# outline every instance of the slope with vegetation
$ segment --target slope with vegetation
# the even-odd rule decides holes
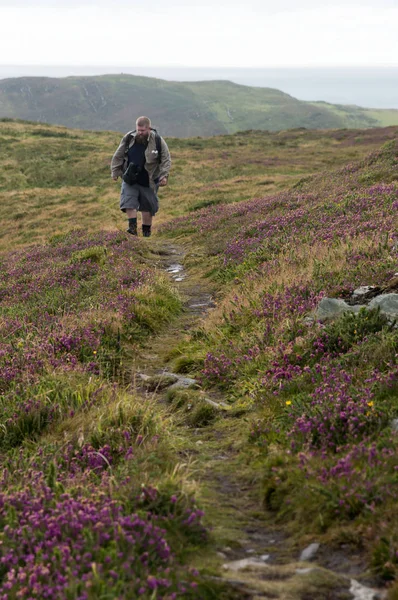
[[[163,193],[157,236],[149,240],[127,238],[117,207],[117,192],[109,176],[109,160],[119,136],[14,122],[0,122],[3,238],[0,262],[0,396],[3,408],[0,427],[1,483],[1,553],[0,590],[3,598],[178,598],[231,599],[269,597],[291,600],[352,599],[350,573],[367,585],[389,587],[389,599],[396,599],[398,524],[396,518],[397,382],[398,330],[377,311],[348,315],[325,325],[307,317],[324,295],[347,298],[358,285],[393,285],[397,264],[398,153],[397,128],[323,131],[250,132],[210,139],[170,140],[174,163],[170,184]],[[271,554],[270,565],[237,572],[219,569],[223,562],[254,555]],[[311,541],[321,542],[316,568],[300,572],[299,551]],[[164,370],[190,375],[198,381],[193,389],[168,389],[176,376],[164,376]],[[185,278],[178,288],[163,271],[184,255]],[[215,308],[200,317],[200,312],[209,294],[216,296]]]
[[[363,551],[375,573],[387,581],[395,578],[398,571],[398,523],[396,519],[397,484],[398,328],[376,310],[364,310],[355,315],[349,313],[326,325],[308,318],[323,296],[348,297],[361,285],[397,288],[398,144],[395,139],[361,161],[299,181],[285,192],[235,204],[207,208],[163,226],[164,235],[189,236],[191,243],[206,238],[207,263],[211,261],[211,277],[221,282],[226,296],[208,320],[174,351],[180,366],[199,375],[203,386],[223,390],[237,416],[246,415],[250,424],[243,428],[262,474],[263,503],[271,519],[286,525],[294,535],[303,536],[309,533],[334,544],[348,543],[354,552]]]
[[[244,86],[227,81],[195,82],[171,82],[159,79],[122,74],[87,77],[49,78],[43,77],[26,77],[0,80],[0,117],[19,118],[88,129],[129,131],[140,114],[148,114],[162,133],[178,137],[209,136],[255,128],[265,130],[274,131],[297,127],[315,128],[370,127],[398,124],[398,110],[368,109],[355,106],[334,105],[323,102],[312,102],[302,101],[275,89]]]

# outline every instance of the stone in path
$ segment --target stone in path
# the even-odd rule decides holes
[[[183,377],[177,376],[178,380],[170,386],[169,390],[170,389],[187,389],[191,387],[197,386],[197,382],[195,379],[187,377]]]
[[[245,569],[249,567],[253,567],[263,569],[263,568],[267,569],[269,567],[263,559],[254,557],[250,557],[252,558],[247,558],[233,561],[223,564],[223,568],[226,570],[234,571],[236,572]]]
[[[319,549],[320,545],[319,543],[312,543],[308,546],[301,552],[299,560],[305,562],[303,561],[308,561],[312,560],[315,556]]]
[[[353,593],[353,600],[377,600],[385,597],[383,593],[379,593],[375,590],[364,586],[355,580],[350,580],[351,585],[349,590],[352,595]]]

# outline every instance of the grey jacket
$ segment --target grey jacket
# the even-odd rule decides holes
[[[156,146],[155,132],[151,130],[148,140],[148,145],[145,152],[145,159],[146,157],[145,168],[149,175],[149,180],[150,186],[155,192],[157,188],[157,182],[169,175],[171,164],[171,159],[169,150],[167,145],[163,138],[161,138],[161,160],[159,164],[158,153]],[[135,142],[135,136],[132,131],[126,133],[123,137],[117,149],[112,158],[111,165],[111,173],[112,177],[121,177],[124,171],[127,167],[127,156],[128,150]],[[130,140],[127,146],[127,141],[130,136]]]

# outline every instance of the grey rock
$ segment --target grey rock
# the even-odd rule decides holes
[[[308,574],[317,569],[315,569],[311,567],[306,567],[308,568],[298,568],[295,570],[296,574],[298,574],[303,575]]]
[[[215,408],[220,409],[229,409],[230,407],[229,405],[223,402],[218,403],[208,398],[203,398],[203,401],[207,403]]]
[[[361,286],[353,291],[352,296],[361,296],[366,294],[372,290],[373,288],[374,290],[374,286]]]
[[[369,304],[369,308],[373,308],[380,307],[381,312],[387,315],[394,316],[398,316],[398,294],[394,293],[390,293],[388,294],[382,294],[374,298]]]
[[[183,267],[182,265],[178,263],[173,263],[175,264],[171,264],[168,268],[167,266],[166,271],[172,274],[176,274],[179,273],[183,271]]]
[[[319,549],[320,545],[319,543],[312,543],[308,546],[301,552],[299,561],[308,561],[312,560],[315,556]]]
[[[354,600],[376,600],[378,594],[377,590],[372,589],[365,586],[361,584],[355,580],[351,579],[350,582],[350,587],[349,591],[353,596]]]
[[[216,408],[218,408],[221,406],[218,403],[208,398],[204,398],[203,400],[210,405]]]
[[[398,432],[398,418],[396,418],[391,421],[390,426],[393,432]]]
[[[144,381],[149,381],[151,378],[152,377],[143,373],[139,373],[138,376]]]
[[[269,560],[270,556],[269,554],[264,554],[260,556],[261,560],[265,562]]]
[[[335,318],[339,316],[348,311],[353,312],[359,312],[361,306],[351,306],[347,304],[344,300],[332,298],[323,298],[320,302],[315,312],[316,318],[321,321]]]
[[[187,389],[194,386],[197,386],[197,382],[195,379],[187,377],[182,377],[178,376],[177,375],[178,379],[173,385],[171,385],[169,389]]]
[[[253,549],[246,549],[246,553],[249,554],[254,554],[255,552],[255,550]]]
[[[252,557],[253,558],[248,558],[232,561],[224,564],[223,567],[225,570],[234,571],[236,572],[250,567],[259,569],[268,568],[270,567],[265,562],[258,558]]]
[[[224,553],[220,551],[218,551],[217,553],[217,557],[218,556],[223,559],[225,560],[227,557],[228,556]]]

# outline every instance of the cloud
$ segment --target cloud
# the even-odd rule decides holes
[[[0,7],[0,20],[4,24],[0,41],[0,53],[3,64],[20,64],[165,65],[260,67],[290,65],[367,65],[398,63],[398,49],[395,25],[398,21],[398,7],[388,0],[382,0],[377,4],[370,0],[360,4],[323,5],[311,0],[304,0],[299,6],[291,0],[281,0],[276,11],[273,3],[254,0],[245,4],[234,0],[214,2],[206,0],[200,3],[178,0],[166,2],[155,0],[149,4],[119,1],[114,4],[102,2],[93,5],[87,2],[83,5],[72,2],[64,6],[50,0],[35,6],[28,0],[24,0],[24,9],[17,5]]]

